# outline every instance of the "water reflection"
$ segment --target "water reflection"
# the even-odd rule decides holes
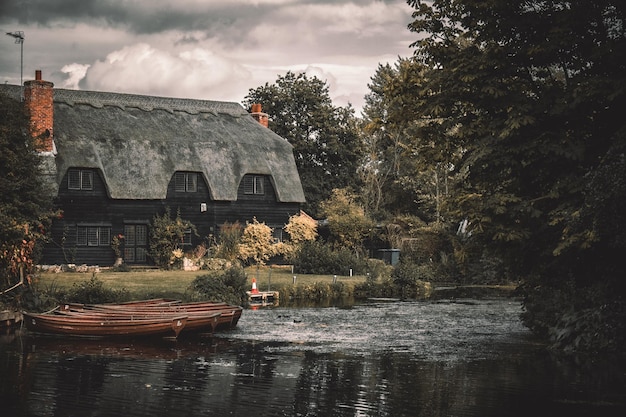
[[[5,416],[206,416],[210,415],[259,416],[382,416],[623,415],[625,379],[623,362],[598,357],[590,367],[553,357],[532,340],[516,319],[519,307],[510,301],[487,300],[468,303],[383,303],[343,308],[268,309],[244,312],[237,330],[218,337],[177,341],[108,341],[67,339],[19,334],[0,344],[0,402]]]

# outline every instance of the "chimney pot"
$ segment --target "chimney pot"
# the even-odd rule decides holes
[[[251,107],[251,114],[253,118],[263,126],[267,128],[269,127],[269,118],[268,114],[262,112],[262,105],[259,103],[254,103]]]
[[[35,73],[35,80],[37,81],[41,81],[42,79],[42,71],[40,70],[36,70]]]

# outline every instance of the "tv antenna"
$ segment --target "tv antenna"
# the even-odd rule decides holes
[[[6,35],[10,36],[14,38],[15,38],[15,43],[21,45],[21,51],[20,72],[20,84],[22,87],[23,83],[23,54],[24,36],[24,32],[22,31],[16,31],[14,32],[7,32]]]

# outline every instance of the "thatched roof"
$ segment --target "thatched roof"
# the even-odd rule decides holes
[[[238,185],[245,174],[262,174],[271,176],[279,202],[305,202],[291,146],[286,140],[259,124],[238,103],[168,98],[100,92],[54,89],[54,139],[58,153],[56,160],[59,184],[68,167],[98,168],[104,177],[111,199],[162,199],[166,197],[168,183],[175,171],[194,171],[202,173],[211,191],[211,197],[215,200],[236,201]]]

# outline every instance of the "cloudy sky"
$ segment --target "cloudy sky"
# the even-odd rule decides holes
[[[54,82],[54,87],[241,102],[249,90],[274,81],[289,70],[314,75],[328,83],[332,100],[337,107],[351,103],[359,112],[369,82],[379,63],[394,62],[413,53],[409,46],[416,36],[407,30],[412,10],[403,0],[36,0],[0,0],[0,29],[2,33],[24,31],[24,80],[33,79],[35,70],[41,69],[45,80]],[[0,39],[0,82],[20,84],[20,48],[9,35]]]

